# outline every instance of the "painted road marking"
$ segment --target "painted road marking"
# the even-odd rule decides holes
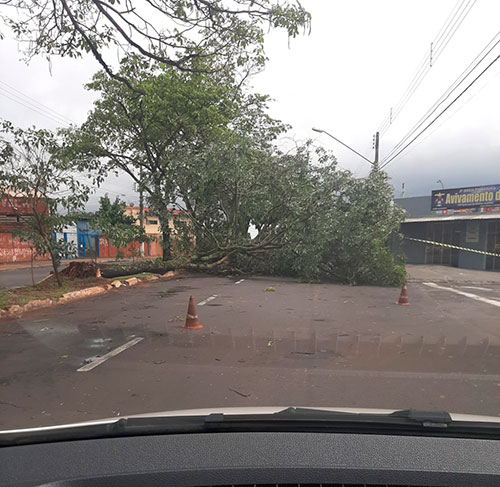
[[[494,289],[488,288],[486,288],[474,286],[460,286],[460,287],[468,289],[480,290],[487,291],[491,291]]]
[[[245,281],[245,279],[240,279],[239,281],[235,282],[235,284],[239,284]]]
[[[202,306],[215,299],[218,295],[215,294],[215,295],[209,297],[202,301],[196,304],[199,306]]]
[[[118,347],[104,355],[76,370],[79,372],[86,372],[91,370],[111,358],[115,356],[138,343],[143,340],[143,337],[137,337]]]
[[[475,294],[470,293],[462,291],[452,288],[441,286],[431,282],[424,282],[423,284],[430,287],[443,290],[449,291],[469,298],[495,306],[500,307],[500,302],[492,299],[482,297]]]

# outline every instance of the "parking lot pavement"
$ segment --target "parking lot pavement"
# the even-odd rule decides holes
[[[164,410],[205,407],[294,405],[303,406],[445,409],[455,412],[500,415],[500,331],[498,306],[463,295],[420,282],[408,284],[410,306],[395,305],[400,289],[299,283],[292,280],[272,278],[228,278],[195,275],[145,284],[57,307],[33,312],[15,320],[0,322],[0,428],[45,425]],[[202,329],[188,330],[183,328],[189,296],[194,296]],[[500,299],[498,288],[466,289],[453,285],[468,294]]]
[[[410,282],[420,282],[429,281],[442,283],[445,282],[456,285],[473,285],[490,284],[495,283],[500,286],[500,272],[458,268],[449,266],[429,265],[415,265],[407,264],[406,267],[408,278]]]

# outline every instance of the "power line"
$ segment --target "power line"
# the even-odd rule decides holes
[[[433,62],[435,63],[455,34],[465,19],[476,2],[476,0],[458,0],[439,31],[431,45],[433,50]],[[399,100],[382,123],[379,130],[382,135],[387,131],[409,101],[427,75],[431,68],[430,57],[427,52],[419,64],[416,72],[409,85]]]
[[[59,124],[64,123],[62,124],[68,125],[67,123],[57,119],[49,114],[42,111],[33,106],[31,106],[27,104],[22,101],[16,99],[1,91],[2,89],[0,86],[0,95],[1,95],[37,113],[47,118],[49,118]]]
[[[481,50],[471,62],[440,97],[436,101],[412,128],[391,150],[382,160],[382,164],[391,157],[426,121],[438,108],[441,104],[445,102],[458,87],[469,77],[500,42],[500,31],[498,31],[482,50]]]
[[[76,123],[64,115],[49,107],[43,104],[34,98],[22,92],[16,88],[10,85],[4,81],[0,80],[0,84],[4,85],[7,88],[3,88],[4,91],[10,92],[9,94],[16,97],[15,93],[26,99],[31,101],[34,106],[39,106],[41,110],[45,110],[50,113],[64,121],[69,124]]]
[[[406,152],[402,157],[406,156],[413,150],[435,133],[440,127],[454,116],[461,110],[475,97],[492,81],[490,80],[481,87],[478,91],[474,93],[461,105],[453,112],[451,113],[428,133],[428,134],[411,147]],[[500,75],[499,71],[496,76]]]
[[[471,5],[470,9],[474,4],[476,0],[463,0],[459,0],[448,17],[438,33],[435,39],[431,44],[437,53],[434,57],[434,63],[451,39],[458,28],[465,18],[468,12],[464,15],[458,26],[453,30],[463,12]],[[419,68],[408,88],[394,108],[391,110],[390,123],[386,125],[382,133],[386,132],[394,120],[401,112],[420,85],[432,66],[429,61],[429,56],[426,52],[424,56]],[[445,44],[440,50],[440,44],[442,38]]]
[[[448,24],[444,29],[442,28],[442,32],[431,45],[435,47],[434,62],[435,63],[450,41],[474,5],[477,0],[468,0],[468,4],[464,4],[466,0],[462,0],[462,2],[451,18]],[[424,79],[432,67],[428,55],[425,55],[422,64],[423,70],[419,77],[414,82],[407,92],[406,96],[403,96],[401,100],[391,114],[391,123],[398,116],[409,101]],[[384,133],[388,130],[391,124],[385,126]],[[439,44],[442,38],[444,45]],[[459,10],[464,6],[463,10]]]
[[[444,44],[440,49],[438,48],[434,54],[434,62],[439,57],[446,47],[458,29],[462,24],[465,19],[475,4],[477,0],[472,0],[469,4],[465,6],[464,10],[459,14],[464,16],[460,19],[460,15],[457,19],[453,27],[451,28],[447,39],[445,37]]]
[[[500,55],[498,55],[489,65],[485,67],[478,76],[445,108],[423,129],[401,149],[392,157],[383,164],[381,165],[380,169],[384,168],[390,163],[397,157],[409,146],[437,120],[465,93],[475,84],[478,79],[486,73],[493,65],[496,62],[500,59]]]

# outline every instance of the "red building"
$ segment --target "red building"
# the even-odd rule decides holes
[[[24,218],[33,214],[33,211],[25,197],[5,196],[0,200],[0,263],[23,262],[29,262],[31,259],[32,250],[28,242],[22,242],[12,234],[22,226]],[[45,208],[44,203],[40,200],[37,210],[41,212]],[[38,256],[37,259],[42,260],[46,260],[45,256]]]

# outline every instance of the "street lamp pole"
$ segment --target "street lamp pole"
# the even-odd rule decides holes
[[[375,137],[375,157],[374,161],[369,160],[369,159],[357,151],[328,132],[322,129],[314,128],[313,126],[312,130],[319,133],[323,133],[327,135],[363,159],[367,162],[372,165],[374,170],[378,170],[379,156],[379,132],[376,132]]]

